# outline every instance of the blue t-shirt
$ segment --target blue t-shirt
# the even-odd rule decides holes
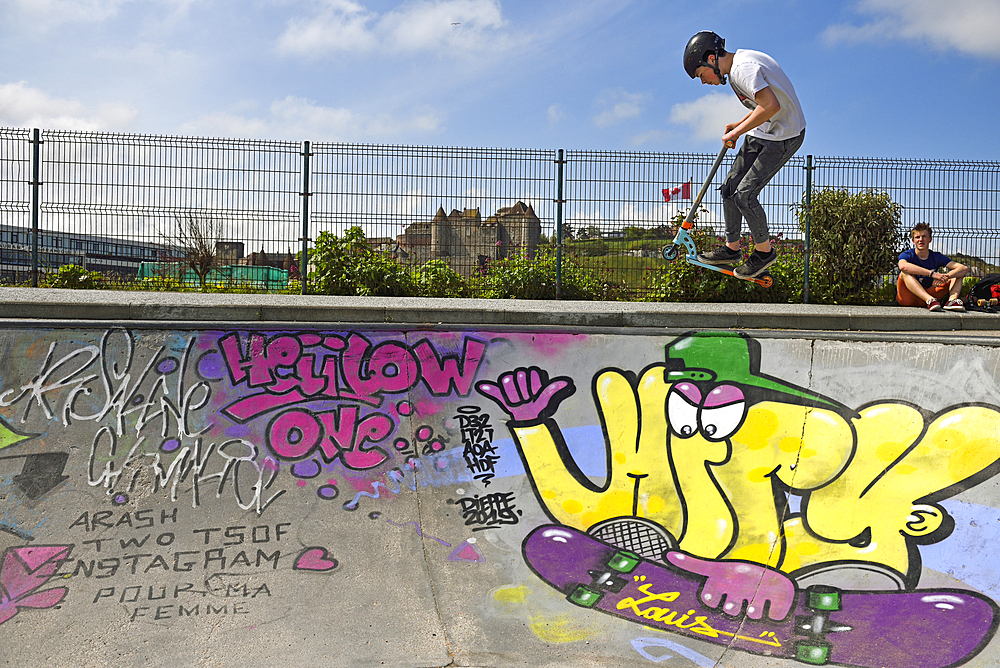
[[[920,259],[913,247],[904,251],[900,254],[898,259],[921,267],[936,272],[940,267],[947,266],[951,261],[948,257],[938,252],[930,250],[927,259]],[[917,277],[923,287],[928,288],[933,284],[933,280],[928,276],[921,276]]]

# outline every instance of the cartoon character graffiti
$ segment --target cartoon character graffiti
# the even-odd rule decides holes
[[[537,529],[524,542],[524,558],[537,573],[579,605],[592,606],[637,622],[672,620],[664,629],[698,635],[696,621],[715,630],[699,636],[733,641],[719,629],[731,620],[769,620],[756,640],[733,645],[752,652],[776,653],[759,639],[772,637],[777,646],[798,648],[789,655],[807,663],[832,662],[853,665],[941,666],[964,662],[987,643],[996,630],[997,606],[985,597],[949,591],[918,592],[901,613],[925,623],[893,626],[905,634],[890,657],[880,643],[877,660],[862,648],[877,644],[871,634],[879,621],[876,612],[858,613],[861,598],[844,590],[889,591],[914,590],[922,570],[918,546],[947,538],[954,524],[940,502],[996,474],[1000,463],[1000,410],[988,405],[958,405],[931,416],[909,403],[883,402],[851,409],[834,400],[760,372],[760,344],[743,334],[691,334],[668,343],[665,362],[651,365],[637,375],[609,368],[595,374],[592,390],[606,441],[607,477],[601,485],[588,478],[577,465],[553,417],[560,403],[576,390],[570,377],[550,378],[540,368],[522,368],[477,384],[477,391],[493,400],[511,417],[507,423],[543,510],[560,526]],[[955,656],[926,646],[915,636],[935,637],[957,630],[966,638]],[[821,613],[811,602],[828,594],[836,601]],[[655,603],[681,598],[675,612]],[[928,600],[937,617],[925,616]],[[676,620],[687,609],[687,626]],[[781,623],[795,611],[793,624]],[[581,547],[576,558],[568,545]],[[615,562],[631,565],[616,571]]]

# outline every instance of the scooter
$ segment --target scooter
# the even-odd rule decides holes
[[[727,151],[731,148],[735,148],[735,142],[727,142],[723,146],[714,162],[706,179],[673,240],[660,251],[664,260],[673,261],[679,256],[681,245],[687,251],[685,258],[688,263],[700,267],[725,274],[739,279],[753,282],[765,288],[773,286],[773,279],[769,272],[765,271],[755,277],[743,277],[735,274],[731,265],[714,265],[703,262],[698,259],[698,253],[693,238],[689,232],[694,226],[693,220],[698,208],[706,193]]]

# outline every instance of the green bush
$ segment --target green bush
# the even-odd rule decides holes
[[[450,298],[465,297],[468,293],[468,286],[464,278],[455,272],[444,260],[434,259],[429,261],[415,271],[415,279],[419,296]]]
[[[84,267],[77,265],[64,265],[54,272],[47,274],[39,287],[75,289],[87,289],[92,290],[101,288],[104,282],[103,277],[100,273],[88,271]]]
[[[155,276],[153,277],[144,277],[135,282],[139,290],[174,292],[181,292],[190,290],[178,278],[170,276]]]
[[[810,283],[811,302],[840,304],[873,304],[878,302],[885,291],[887,278],[897,265],[899,252],[906,238],[901,228],[900,214],[902,207],[881,191],[869,190],[853,193],[845,189],[827,189],[812,193]],[[804,230],[806,211],[804,202],[798,209],[800,228]]]
[[[352,227],[346,231],[342,239],[329,232],[321,232],[311,256],[316,268],[311,274],[309,292],[319,294],[353,296],[413,296],[417,294],[416,281],[409,271],[390,257],[374,250],[367,243],[365,234],[360,227]]]
[[[557,254],[554,248],[539,249],[534,258],[530,259],[524,255],[517,255],[488,263],[484,272],[470,281],[470,288],[477,297],[496,299],[527,299],[556,300],[557,264]],[[562,265],[562,281],[561,298],[569,300],[618,300],[623,297],[624,289],[606,279],[610,271],[583,266],[576,255],[564,253]]]

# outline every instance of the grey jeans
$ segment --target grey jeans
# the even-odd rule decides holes
[[[765,212],[758,199],[759,194],[785,163],[793,156],[803,143],[805,134],[805,129],[797,136],[786,140],[776,141],[764,140],[747,135],[721,189],[726,228],[726,243],[737,242],[741,237],[742,219],[746,219],[755,244],[765,243],[769,238],[769,231]]]

